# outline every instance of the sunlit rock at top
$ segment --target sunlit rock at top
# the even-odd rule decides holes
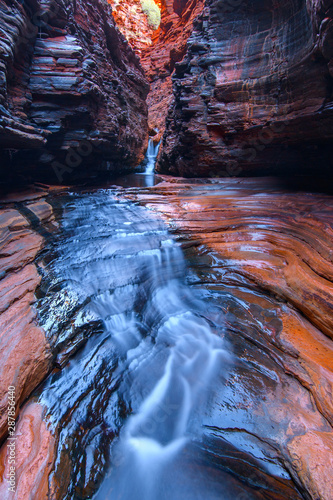
[[[144,49],[152,45],[155,31],[159,29],[161,18],[160,2],[152,0],[128,0],[124,2],[117,0],[107,0],[113,9],[113,15],[119,29],[128,41],[132,48],[140,55]]]

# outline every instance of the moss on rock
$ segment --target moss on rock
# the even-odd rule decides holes
[[[159,26],[161,21],[161,13],[159,8],[154,1],[155,0],[141,0],[141,4],[143,12],[146,14],[148,21],[149,25],[154,29],[156,30]]]

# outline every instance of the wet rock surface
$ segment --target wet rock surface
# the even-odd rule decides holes
[[[0,488],[1,498],[5,500],[13,499],[17,500],[26,499],[31,499],[42,500],[48,497],[48,479],[54,460],[54,449],[55,441],[53,436],[43,419],[43,407],[36,403],[31,402],[25,406],[20,415],[17,425],[17,429],[14,436],[15,442],[15,492],[9,491],[7,479],[10,475],[10,449],[6,446],[14,441],[8,442],[1,448],[0,455]]]
[[[99,172],[120,172],[132,169],[142,161],[147,144],[147,107],[145,101],[149,89],[138,59],[115,26],[110,5],[103,1],[93,2],[64,1],[28,2],[13,1],[10,5],[2,0],[0,23],[6,35],[2,40],[1,63],[0,67],[2,84],[0,98],[1,127],[0,131],[1,157],[1,175],[10,181],[12,172],[8,171],[9,166],[14,166],[14,176],[16,183],[18,172],[26,179],[46,180],[53,183],[74,182],[78,177],[95,176]]]
[[[4,438],[8,432],[7,419],[8,386],[15,387],[16,417],[22,403],[46,376],[51,366],[51,353],[49,344],[46,339],[44,330],[38,325],[36,310],[34,306],[36,301],[35,292],[41,281],[41,277],[37,270],[35,263],[36,256],[42,251],[46,239],[36,230],[35,221],[39,227],[40,222],[51,232],[55,229],[53,214],[50,205],[45,201],[46,191],[31,188],[29,191],[1,197],[0,214],[0,243],[1,247],[0,258],[1,273],[0,282],[0,328],[1,374],[0,397],[1,418],[0,423],[0,440]]]
[[[141,493],[147,498],[192,498],[192,487],[204,498],[216,498],[331,499],[333,346],[328,326],[331,316],[323,298],[330,288],[331,262],[329,252],[332,196],[302,192],[286,192],[272,180],[199,181],[194,183],[173,179],[149,188],[115,188],[56,195],[47,198],[62,229],[49,251],[37,263],[43,271],[43,280],[38,293],[39,319],[55,357],[56,369],[34,396],[44,408],[42,418],[51,431],[48,491],[52,498],[106,498],[110,489],[128,500]],[[176,443],[171,436],[182,420],[180,408],[185,408],[181,378],[190,381],[191,392],[199,379],[209,385],[209,398],[192,409],[184,437],[187,445],[171,452],[167,444]],[[174,363],[181,344],[182,357],[193,351],[196,342],[200,342],[200,353],[219,352],[221,356],[212,380],[200,374],[206,363],[203,357],[195,372],[191,371],[189,362]],[[172,392],[155,408],[147,404],[167,366],[168,355],[172,360]],[[145,457],[139,453],[142,475],[133,466],[130,444],[144,439],[163,443],[162,448],[145,448]],[[303,280],[301,287],[289,278],[288,269],[292,265],[295,276]],[[159,482],[151,470],[153,464],[165,464],[159,470]],[[32,473],[27,481],[37,485],[37,491],[44,491]],[[187,354],[186,343],[193,334],[196,340]],[[169,233],[161,220],[161,216],[169,223]],[[325,281],[325,287],[318,287],[317,279]],[[316,315],[312,304],[318,304]]]
[[[275,180],[239,180],[234,179],[186,184],[185,180],[166,182],[140,193],[133,191],[133,197],[164,216],[180,239],[186,255],[196,272],[190,281],[194,287],[206,289],[209,300],[219,305],[226,314],[226,335],[239,362],[227,381],[228,393],[213,411],[208,434],[240,443],[244,436],[252,436],[255,442],[258,438],[274,450],[279,450],[288,469],[311,498],[329,499],[332,494],[332,475],[331,471],[333,411],[331,400],[333,377],[331,328],[327,326],[331,320],[331,278],[332,263],[329,250],[323,260],[323,244],[328,250],[331,229],[332,197],[328,195],[311,194],[304,192],[282,192]],[[258,387],[266,387],[263,394]],[[292,273],[294,280],[287,279]],[[306,292],[306,299],[300,297]]]
[[[50,476],[49,487],[54,498],[75,497],[87,498],[94,493],[100,498],[107,498],[110,488],[125,499],[140,495],[150,499],[145,482],[155,481],[151,471],[140,474],[131,469],[131,456],[122,440],[130,416],[140,415],[140,409],[163,373],[166,358],[176,349],[178,334],[181,342],[197,330],[211,328],[213,333],[209,333],[217,342],[224,338],[224,308],[229,301],[224,297],[224,306],[220,305],[221,293],[215,290],[208,299],[205,287],[198,286],[194,277],[201,267],[191,259],[193,273],[189,279],[190,289],[184,282],[182,255],[161,221],[144,208],[123,200],[124,190],[113,189],[59,197],[52,201],[56,213],[61,214],[63,232],[48,266],[47,285],[39,306],[40,321],[50,339],[55,339],[58,346],[67,342],[65,323],[70,323],[73,338],[77,320],[91,321],[92,333],[81,350],[70,354],[60,371],[56,371],[39,390],[39,402],[45,406],[57,437],[55,466]],[[186,447],[160,476],[161,489],[154,490],[152,498],[192,498],[193,481],[201,495],[211,499],[220,498],[223,491],[226,497],[264,498],[262,491],[271,499],[303,498],[293,483],[287,470],[277,461],[283,441],[282,430],[261,445],[263,424],[270,431],[273,410],[265,417],[252,416],[249,432],[239,429],[244,416],[240,416],[234,433],[243,434],[239,441],[231,438],[233,424],[228,422],[227,429],[217,429],[218,422],[236,407],[243,408],[256,403],[250,402],[257,389],[269,384],[269,393],[276,387],[279,376],[287,386],[286,392],[300,391],[300,400],[295,411],[310,411],[310,400],[295,383],[288,382],[279,368],[262,352],[265,373],[275,369],[279,374],[263,379],[259,368],[257,378],[251,373],[253,364],[237,366],[236,373],[241,372],[244,380],[239,382],[239,394],[247,393],[244,398],[230,393],[224,386],[227,366],[221,359],[214,382],[214,403],[197,407],[189,422],[188,435],[192,437]],[[150,431],[151,422],[147,420],[146,437],[168,444],[174,427],[181,426],[182,405],[177,402],[182,392],[175,365],[170,397],[153,411],[152,420],[159,423]],[[327,433],[329,428],[322,417],[311,410],[308,424]],[[205,342],[200,346],[201,366],[205,367]],[[244,339],[236,341],[230,341],[243,354]],[[202,375],[200,384],[208,383],[208,375]],[[53,316],[61,311],[61,318],[55,324]],[[202,480],[203,475],[209,476],[209,488]],[[280,402],[288,420],[292,415]],[[195,387],[195,375],[191,374],[191,388]],[[255,349],[246,343],[253,359]],[[236,374],[226,386],[232,388]],[[257,450],[249,455],[248,446]],[[260,437],[247,437],[258,432]],[[203,436],[196,442],[197,433]],[[169,482],[169,474],[176,480]],[[122,482],[130,472],[131,477]],[[71,263],[74,254],[76,263]]]
[[[331,53],[328,47],[332,45],[331,14],[331,2],[276,2],[266,1],[259,3],[255,1],[245,2],[211,0],[206,2],[204,12],[196,19],[193,31],[189,39],[185,58],[177,64],[173,82],[175,99],[170,108],[157,171],[186,177],[216,175],[224,176],[273,175],[300,170],[331,172],[332,112],[332,98]]]

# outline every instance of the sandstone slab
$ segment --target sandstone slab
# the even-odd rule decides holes
[[[227,331],[239,359],[250,363],[252,370],[250,375],[240,367],[228,382],[230,389],[229,405],[224,406],[212,425],[212,435],[225,436],[224,432],[250,433],[282,453],[283,459],[297,483],[307,491],[311,498],[329,500],[332,495],[331,486],[333,482],[331,461],[332,455],[333,417],[332,394],[333,389],[332,292],[332,196],[302,192],[283,192],[273,179],[233,179],[187,182],[183,179],[166,179],[163,183],[145,190],[133,190],[125,195],[140,202],[162,215],[179,238],[189,258],[194,260],[202,269],[198,284],[205,286],[213,298],[215,291],[226,293],[226,300],[219,306],[224,310]],[[232,430],[239,420],[246,428]],[[268,385],[263,386],[263,373]],[[245,350],[243,341],[249,342]]]

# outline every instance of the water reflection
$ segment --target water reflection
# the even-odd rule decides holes
[[[119,202],[110,190],[90,195],[76,196],[63,206],[63,235],[57,249],[58,258],[52,263],[54,276],[65,286],[67,294],[81,309],[75,320],[102,320],[104,328],[89,339],[86,345],[69,364],[46,383],[41,398],[47,404],[54,423],[59,430],[59,473],[62,466],[61,456],[71,443],[70,455],[87,454],[78,436],[80,427],[89,428],[95,443],[110,433],[117,434],[122,425],[121,437],[110,455],[117,457],[119,469],[115,477],[106,480],[96,498],[104,498],[110,485],[126,498],[136,498],[134,491],[143,491],[145,499],[156,498],[157,472],[161,473],[193,438],[198,439],[201,432],[200,412],[209,402],[212,381],[223,381],[230,358],[220,337],[213,334],[206,318],[206,306],[185,284],[186,269],[181,249],[176,244],[160,221],[152,218],[147,210],[134,204]],[[50,316],[53,309],[52,300],[57,302],[59,293],[45,297],[44,303]],[[102,463],[106,464],[112,443],[110,439],[105,447]],[[128,472],[136,470],[128,493]],[[52,323],[46,312],[44,319],[46,330]],[[124,419],[119,418],[119,406],[123,405]],[[86,466],[85,475],[93,474]],[[77,474],[83,474],[76,463]]]
[[[118,178],[112,179],[112,184],[116,186],[125,187],[123,188],[132,187],[151,187],[156,185],[161,182],[162,179],[157,175],[153,173],[151,174],[147,174],[145,172],[139,173],[129,174]]]
[[[56,256],[49,266],[52,279],[49,290],[40,306],[43,324],[51,342],[57,348],[75,341],[76,332],[88,332],[85,345],[62,370],[52,375],[42,388],[40,399],[45,404],[58,436],[57,458],[50,482],[56,498],[74,499],[79,498],[136,500],[225,499],[242,500],[246,498],[299,499],[298,493],[290,497],[289,485],[286,492],[279,493],[286,471],[277,463],[272,479],[266,466],[266,458],[261,462],[255,457],[219,440],[217,445],[206,433],[205,422],[225,390],[225,380],[233,363],[229,348],[224,342],[224,315],[221,308],[209,305],[199,290],[195,291],[187,283],[187,272],[183,254],[161,221],[145,208],[120,198],[116,189],[90,193],[65,195],[60,200],[62,215],[62,233],[55,248]]]

